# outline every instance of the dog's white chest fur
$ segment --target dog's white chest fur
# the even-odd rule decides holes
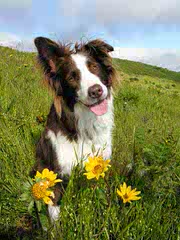
[[[75,109],[75,114],[78,120],[78,138],[77,142],[70,142],[60,131],[57,135],[49,129],[48,136],[54,149],[63,174],[70,174],[73,166],[77,165],[81,161],[86,161],[88,155],[92,155],[92,147],[97,151],[102,152],[104,158],[106,159],[111,157],[111,138],[113,123],[113,110],[112,97],[108,102],[108,109],[107,113],[101,116],[97,116],[93,113],[89,111],[87,107],[81,104],[76,104]]]

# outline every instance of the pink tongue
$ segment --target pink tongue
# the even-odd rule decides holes
[[[107,100],[106,99],[104,100],[99,104],[94,106],[92,106],[89,108],[92,112],[98,116],[100,116],[106,113],[108,109]]]

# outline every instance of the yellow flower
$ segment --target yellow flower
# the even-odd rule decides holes
[[[42,172],[41,174],[38,170],[36,173],[35,180],[42,179],[46,179],[48,183],[49,188],[50,187],[54,186],[57,182],[62,182],[62,180],[60,179],[56,179],[57,177],[57,173],[56,175],[53,171],[49,171],[49,169],[45,168]]]
[[[32,193],[33,197],[37,200],[39,200],[43,199],[43,200],[46,204],[53,205],[53,203],[50,197],[53,197],[54,199],[54,195],[53,191],[51,191],[47,190],[49,186],[49,181],[39,181],[41,182],[36,182],[32,187]]]
[[[88,179],[96,178],[98,180],[100,176],[104,178],[105,174],[105,172],[109,169],[107,168],[111,166],[109,164],[110,160],[104,160],[102,156],[96,156],[94,157],[88,157],[88,162],[85,163],[85,170],[88,172],[83,174],[87,176],[87,180]]]
[[[136,191],[136,188],[132,190],[131,191],[131,186],[126,187],[128,186],[126,184],[124,181],[123,185],[120,185],[120,190],[117,189],[117,193],[122,199],[124,204],[125,203],[127,202],[132,203],[130,202],[134,200],[138,200],[142,197],[139,197],[135,196],[141,193],[140,191]]]

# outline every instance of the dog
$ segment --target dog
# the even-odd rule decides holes
[[[58,177],[70,176],[73,166],[77,165],[81,159],[86,160],[88,155],[92,154],[92,146],[97,151],[101,150],[104,159],[110,158],[112,151],[112,131],[114,119],[113,116],[113,102],[112,89],[113,83],[116,77],[116,72],[112,64],[112,59],[109,53],[114,50],[112,46],[99,39],[93,40],[86,43],[75,44],[73,48],[68,44],[57,43],[47,38],[39,37],[34,40],[38,53],[38,60],[44,72],[45,80],[53,91],[54,95],[54,101],[49,112],[45,129],[37,145],[36,152],[36,162],[33,168],[33,175],[37,170],[42,172],[42,169],[47,168],[58,174]],[[49,215],[52,221],[56,221],[58,219],[60,208],[59,210],[58,202],[62,194],[61,188],[58,184],[54,191],[55,197],[53,200],[54,206],[48,205],[48,209]]]

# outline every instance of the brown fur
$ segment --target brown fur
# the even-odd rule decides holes
[[[62,110],[62,102],[61,104],[62,100],[62,97],[60,96],[55,96],[54,99],[54,104],[57,115],[61,118]]]

